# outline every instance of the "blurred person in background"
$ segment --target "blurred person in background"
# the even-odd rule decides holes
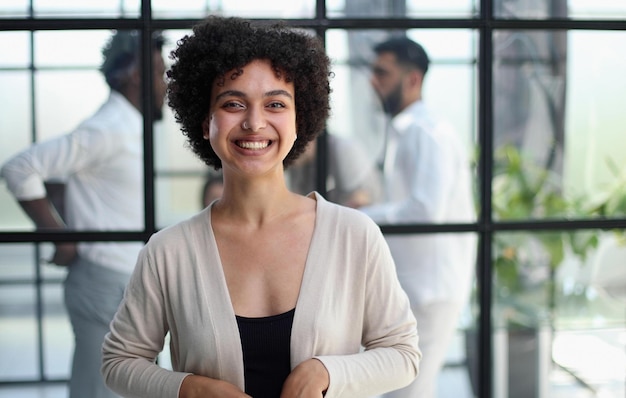
[[[201,209],[205,208],[209,205],[215,200],[221,198],[224,189],[223,184],[223,177],[221,172],[216,171],[212,171],[207,174],[204,182],[201,193]]]
[[[416,223],[475,223],[475,213],[471,180],[471,165],[460,138],[447,123],[437,120],[424,102],[422,96],[422,84],[431,62],[423,47],[404,36],[391,38],[374,46],[376,56],[372,66],[371,83],[381,100],[384,111],[391,119],[386,134],[383,167],[383,203],[360,208],[380,225]],[[423,354],[418,378],[409,386],[384,396],[398,398],[436,398],[437,377],[444,363],[449,346],[458,325],[460,313],[468,302],[475,268],[476,240],[472,234],[441,233],[436,234],[386,235],[392,253],[401,284],[409,296],[417,324],[420,348]]]
[[[144,229],[143,129],[140,54],[140,36],[138,31],[116,31],[103,49],[103,63],[100,69],[110,89],[108,99],[97,111],[68,134],[33,145],[6,162],[1,171],[9,189],[38,230],[140,231]],[[55,251],[49,262],[68,269],[64,287],[64,298],[74,334],[75,342],[69,389],[69,398],[107,398],[118,396],[105,386],[100,371],[102,359],[101,349],[104,338],[135,264],[143,242],[92,242],[78,243],[55,243]],[[152,113],[155,120],[161,120],[166,88],[164,79],[165,65],[162,55],[164,37],[156,31],[152,39],[153,84]],[[45,188],[48,181],[60,182],[64,187],[63,218],[59,214]]]
[[[380,176],[375,164],[370,158],[360,143],[348,138],[332,134],[326,134],[327,149],[326,156],[328,168],[328,173],[326,182],[327,188],[327,199],[336,203],[355,208],[370,204],[380,199]],[[307,195],[316,189],[317,157],[317,140],[310,142],[304,153],[286,171],[289,184],[296,192]]]

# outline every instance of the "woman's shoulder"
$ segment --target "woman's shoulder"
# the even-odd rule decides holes
[[[154,233],[149,239],[145,246],[153,250],[157,250],[160,248],[165,248],[169,250],[176,248],[185,248],[197,241],[202,240],[205,235],[209,233],[211,229],[210,218],[210,209],[206,208],[198,213],[186,219],[166,227]]]
[[[344,206],[327,200],[317,192],[315,193],[318,203],[319,219],[325,220],[329,223],[338,227],[360,229],[366,231],[380,231],[379,227],[370,217],[360,210]]]

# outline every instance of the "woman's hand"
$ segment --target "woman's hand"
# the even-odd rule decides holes
[[[179,392],[179,398],[251,398],[251,397],[234,385],[230,383],[221,380],[213,379],[207,377],[194,375],[189,375],[183,379]]]
[[[281,398],[322,398],[329,385],[329,374],[322,362],[316,359],[310,359],[297,365],[287,378],[283,386],[281,394]]]

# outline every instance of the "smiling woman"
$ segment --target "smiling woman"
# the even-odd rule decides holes
[[[296,120],[296,128],[299,138],[285,159],[284,166],[288,165],[303,152],[306,146],[323,128],[329,113],[329,97],[330,91],[328,58],[322,45],[316,38],[303,32],[280,25],[273,28],[275,34],[243,22],[238,22],[236,34],[239,30],[247,32],[240,37],[234,37],[231,26],[221,26],[217,29],[202,33],[199,26],[194,29],[195,36],[186,36],[181,39],[181,46],[171,53],[174,63],[168,74],[171,80],[169,102],[193,151],[208,165],[217,169],[221,168],[221,161],[209,143],[204,137],[207,112],[213,105],[211,96],[199,96],[193,93],[213,93],[214,88],[224,86],[227,82],[236,80],[243,73],[242,68],[253,60],[271,60],[271,66],[277,78],[293,85]],[[199,40],[198,33],[206,36]]]
[[[166,56],[191,29],[189,21],[199,21],[210,14],[245,16],[268,23],[276,18],[292,18],[286,22],[321,36],[332,63],[332,114],[325,132],[286,171],[290,188],[304,194],[319,189],[326,198],[342,203],[359,181],[378,182],[366,170],[378,172],[387,123],[369,79],[373,44],[390,36],[404,33],[427,48],[433,64],[423,91],[434,113],[447,119],[458,133],[459,142],[471,150],[476,203],[481,214],[473,224],[380,225],[387,237],[465,234],[480,238],[471,311],[465,312],[438,381],[440,398],[512,396],[513,384],[530,386],[524,375],[541,372],[540,394],[564,396],[596,395],[626,397],[626,361],[611,362],[625,353],[626,303],[609,297],[595,276],[596,265],[603,271],[598,274],[617,283],[603,254],[610,232],[626,229],[626,202],[606,199],[626,181],[625,133],[626,59],[618,50],[626,40],[626,1],[605,0],[497,1],[486,3],[476,0],[176,0],[0,0],[0,164],[34,143],[65,134],[98,109],[109,90],[98,69],[102,60],[101,50],[114,29],[138,29],[145,44],[149,32],[164,28]],[[0,353],[0,398],[15,398],[25,393],[66,398],[74,343],[70,320],[64,306],[63,284],[68,270],[42,262],[53,255],[54,243],[74,239],[87,243],[144,242],[152,233],[190,217],[198,211],[204,180],[216,172],[192,155],[168,106],[162,121],[156,122],[148,111],[139,126],[145,155],[142,159],[143,180],[137,185],[145,197],[140,226],[132,231],[78,231],[51,233],[38,231],[0,178]],[[563,261],[543,286],[556,288],[555,302],[532,302],[536,314],[553,314],[553,344],[536,344],[549,359],[526,366],[512,353],[511,334],[489,315],[500,314],[496,293],[501,290],[497,247],[491,245],[500,238],[542,238],[572,236],[571,245],[551,254],[550,264],[563,257]],[[514,145],[525,160],[522,177],[551,161],[548,183],[555,189],[532,205],[513,219],[492,212],[503,197],[497,197],[500,143]],[[579,198],[592,207],[582,212],[545,212],[546,198],[556,205]],[[584,263],[576,253],[589,234],[599,238],[597,249],[589,250]],[[471,390],[463,363],[477,362],[476,391]],[[204,306],[213,310],[227,307],[187,302],[192,315]],[[527,263],[508,261],[513,275],[525,272]],[[463,342],[476,345],[476,356],[464,358]],[[506,298],[512,303],[525,303],[529,297],[510,292]],[[600,352],[610,370],[591,366]],[[143,99],[152,88],[148,74],[144,74]],[[329,251],[329,244],[311,247],[311,255]],[[209,184],[221,198],[221,171],[218,184]],[[196,261],[206,266],[215,262],[204,255]],[[298,174],[294,173],[305,159],[310,159]],[[420,379],[424,379],[424,362],[420,362]],[[475,331],[481,338],[464,339]],[[424,335],[424,322],[420,320],[420,338]],[[599,338],[603,344],[584,343]],[[518,248],[522,240],[509,241]],[[210,110],[201,108],[203,119]],[[209,96],[211,91],[192,94]]]
[[[212,91],[213,100],[210,111],[203,124],[203,137],[210,140],[210,144],[222,162],[232,163],[229,167],[237,167],[238,161],[247,164],[253,161],[273,162],[269,165],[279,178],[283,177],[283,161],[293,146],[296,139],[296,112],[294,100],[294,84],[284,80],[274,71],[270,62],[263,60],[254,60],[242,68],[237,78],[225,80],[223,84],[215,84]],[[231,170],[225,170],[226,175]]]
[[[332,204],[315,192],[305,197],[287,189],[284,169],[299,156],[323,128],[329,113],[329,60],[318,38],[283,25],[256,25],[238,18],[209,17],[178,43],[169,77],[169,102],[194,154],[223,174],[223,195],[195,216],[154,234],[140,255],[137,266],[103,346],[104,362],[102,369],[107,385],[122,396],[178,397],[219,396],[246,397],[359,397],[379,394],[405,386],[416,378],[420,356],[416,325],[407,296],[399,284],[391,254],[378,226],[360,211]],[[154,364],[169,331],[171,335],[172,371]]]

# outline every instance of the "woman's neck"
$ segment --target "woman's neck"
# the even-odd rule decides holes
[[[256,180],[232,181],[225,177],[223,196],[213,207],[213,217],[224,219],[234,222],[261,226],[266,223],[280,219],[283,215],[288,214],[297,208],[301,196],[290,191],[287,187],[284,179],[272,183]]]

